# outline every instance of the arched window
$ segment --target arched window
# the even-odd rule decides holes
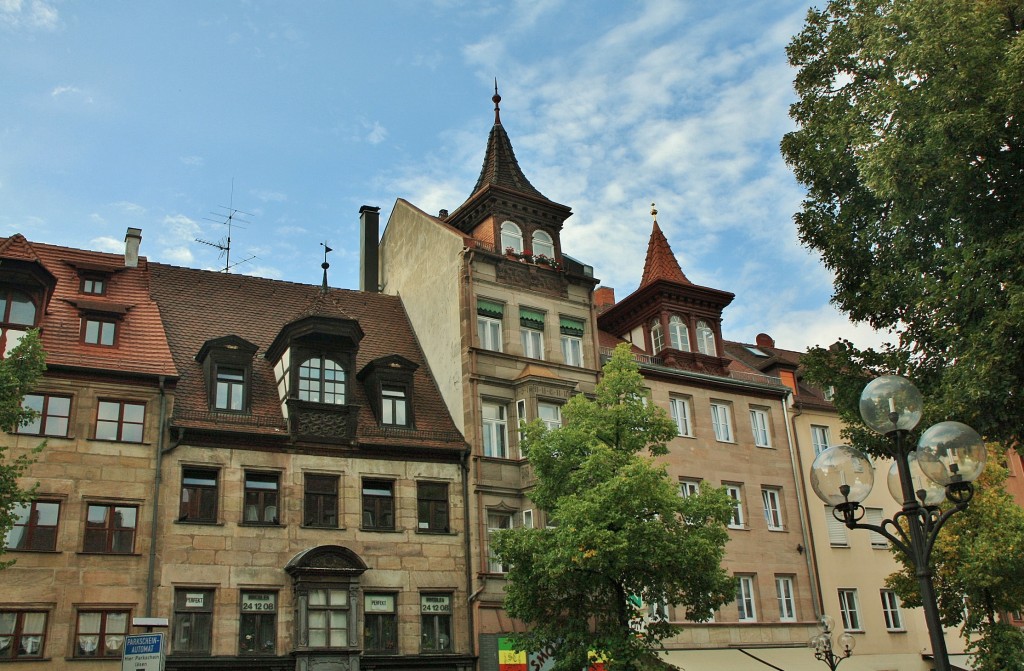
[[[664,336],[662,327],[659,320],[654,320],[651,324],[650,328],[653,351],[655,354],[664,349]]]
[[[697,344],[699,352],[712,356],[716,356],[716,349],[714,332],[710,326],[706,321],[701,320],[697,322],[696,331]]]
[[[676,315],[671,315],[669,322],[669,331],[671,347],[678,350],[685,351],[690,351],[690,346],[687,326],[680,316]]]
[[[0,293],[0,319],[3,323],[30,326],[35,325],[36,313],[36,306],[29,296],[23,292],[12,288],[1,288]]]
[[[523,237],[520,227],[513,222],[507,221],[501,224],[501,245],[502,251],[511,248],[518,253],[523,252]]]
[[[303,361],[299,368],[298,391],[298,399],[303,400],[331,404],[345,404],[345,372],[341,365],[329,358],[316,356]]]
[[[538,256],[542,255],[548,258],[553,259],[555,255],[555,250],[551,236],[546,231],[538,230],[533,233],[532,240],[532,251],[533,255]]]

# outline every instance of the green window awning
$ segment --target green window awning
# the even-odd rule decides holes
[[[543,330],[544,326],[544,313],[539,311],[527,308],[520,308],[520,324],[524,327]]]
[[[561,334],[581,337],[584,332],[584,321],[582,320],[569,317],[561,316],[559,321]]]
[[[498,319],[503,318],[504,310],[504,304],[494,301],[478,298],[477,305],[478,314],[481,315]]]

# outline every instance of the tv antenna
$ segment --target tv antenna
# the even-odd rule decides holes
[[[253,214],[242,211],[233,207],[233,194],[234,180],[232,180],[230,206],[217,206],[225,212],[211,212],[217,219],[205,217],[202,219],[227,227],[227,235],[216,242],[195,238],[195,241],[215,248],[220,251],[218,258],[225,258],[223,272],[228,273],[232,268],[257,258],[254,254],[242,260],[231,264],[231,233],[233,228],[240,228],[244,230],[245,226],[240,226],[239,223],[246,224],[252,223],[247,220],[241,218],[237,215],[254,216]]]

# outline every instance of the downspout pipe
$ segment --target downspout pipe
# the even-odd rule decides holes
[[[145,611],[145,617],[153,617],[153,596],[155,580],[155,568],[157,545],[157,531],[159,515],[159,507],[162,478],[162,464],[167,418],[167,400],[165,384],[167,378],[161,374],[159,378],[160,408],[159,413],[159,426],[156,450],[154,460],[154,488],[152,514],[150,530],[150,541],[147,576]]]
[[[809,510],[806,502],[803,469],[798,447],[794,423],[796,418],[800,413],[799,408],[792,418],[789,414],[789,404],[793,397],[793,393],[789,392],[783,402],[783,409],[787,435],[795,481],[797,485],[796,491],[801,518],[801,533],[805,551],[804,555],[809,573],[812,598],[816,619],[825,611],[821,594],[820,577],[817,568],[817,559],[809,518]]]
[[[468,446],[463,452],[460,464],[462,479],[463,527],[465,562],[465,576],[466,594],[470,595],[467,599],[467,614],[469,643],[471,653],[475,648],[475,631],[474,618],[471,611],[473,598],[472,559],[472,544],[470,536],[471,525],[470,520],[469,477],[470,473],[469,460],[471,452]]]

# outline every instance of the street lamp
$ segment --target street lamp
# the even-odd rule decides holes
[[[834,618],[824,613],[818,620],[819,634],[811,638],[810,647],[814,649],[816,659],[822,661],[828,665],[831,671],[835,671],[841,662],[852,655],[855,644],[855,638],[847,632],[840,635],[837,642],[842,655],[835,655],[832,634],[834,627]]]
[[[872,489],[874,478],[871,462],[862,451],[846,446],[835,446],[822,451],[812,464],[811,483],[815,493],[833,508],[833,515],[851,529],[868,529],[883,535],[906,555],[915,566],[937,671],[950,671],[929,560],[938,531],[952,515],[967,508],[974,491],[972,483],[985,468],[986,450],[981,437],[967,425],[951,421],[941,422],[922,432],[916,449],[905,439],[921,419],[923,400],[921,394],[911,382],[903,377],[887,375],[875,379],[864,388],[860,400],[860,414],[867,426],[890,439],[888,450],[894,461],[887,478],[890,491],[903,508],[892,517],[876,525],[861,522],[865,514],[862,503]],[[953,505],[944,511],[939,507],[946,499]]]

